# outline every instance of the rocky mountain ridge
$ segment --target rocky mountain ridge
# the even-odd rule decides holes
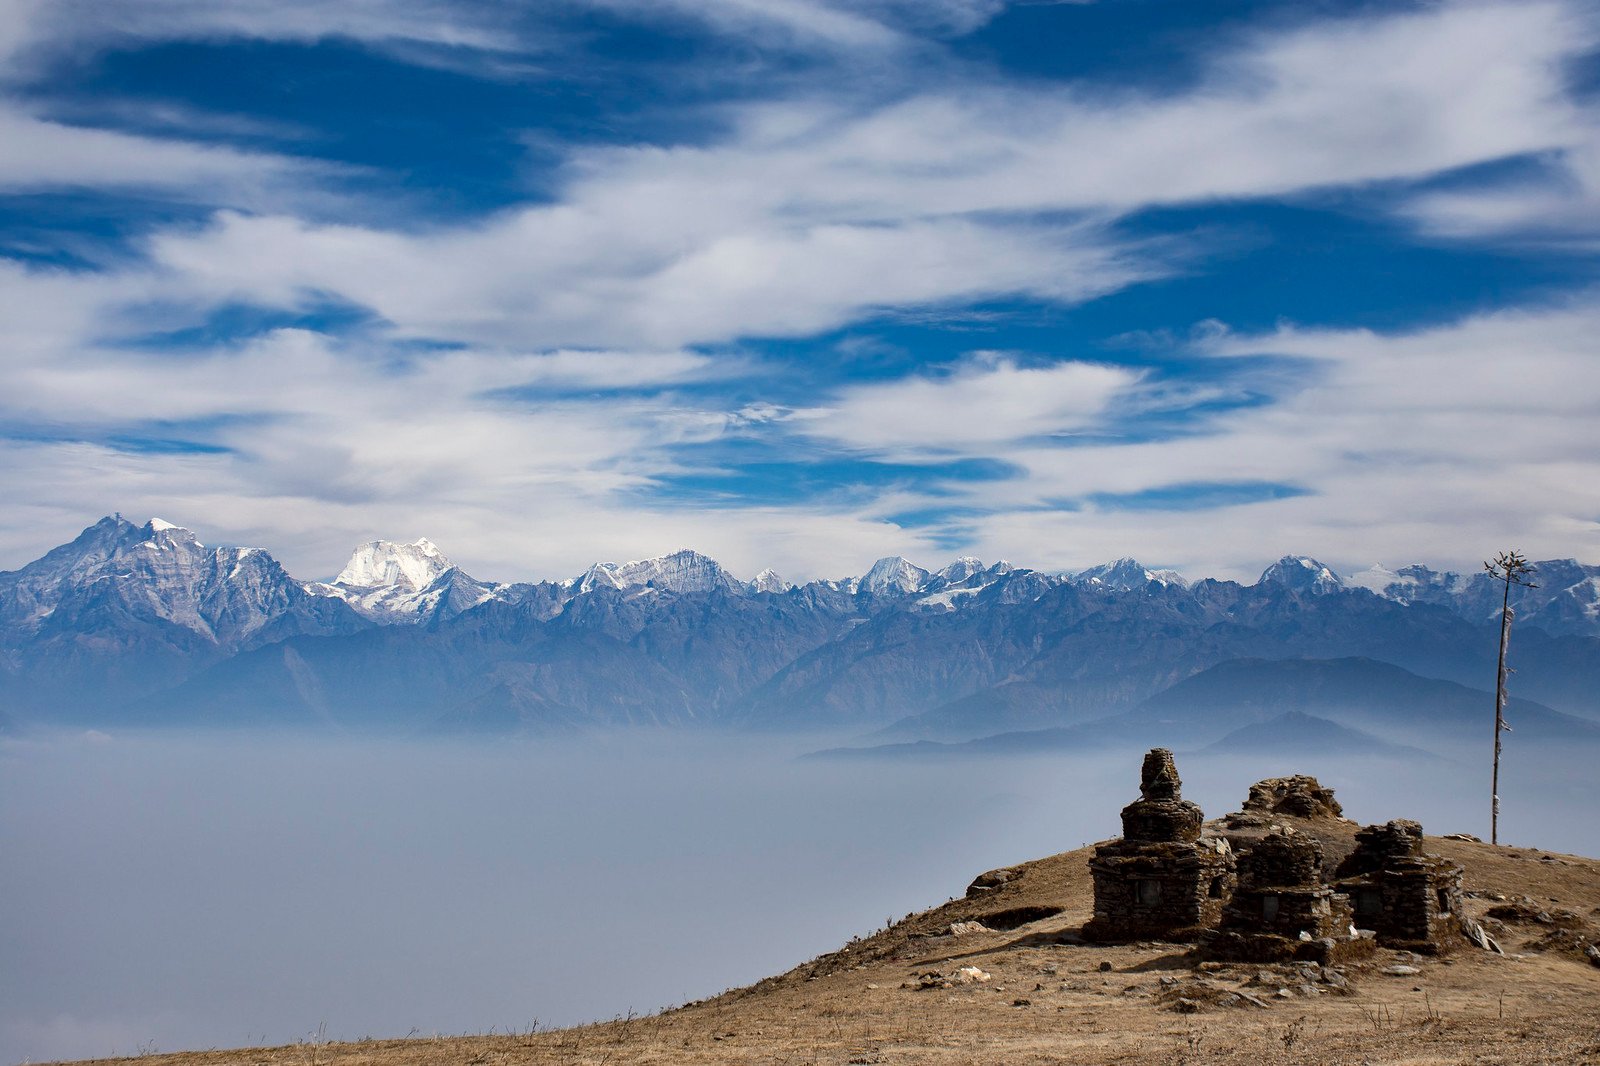
[[[565,581],[495,583],[468,576],[429,540],[368,542],[331,582],[298,582],[262,548],[208,548],[190,531],[156,519],[139,526],[113,515],[20,570],[0,574],[0,693],[15,718],[34,721],[334,723],[342,727],[518,732],[633,723],[744,728],[887,728],[887,739],[961,739],[1020,729],[1064,726],[1125,711],[1200,672],[1233,660],[1366,656],[1432,678],[1476,685],[1499,602],[1488,575],[1445,575],[1420,566],[1366,572],[1348,581],[1312,558],[1285,556],[1252,585],[1207,579],[1196,582],[1125,559],[1066,576],[963,557],[935,572],[895,556],[878,561],[862,576],[794,585],[768,570],[746,583],[704,555],[685,549],[656,559],[598,564]],[[1600,568],[1559,559],[1540,563],[1540,588],[1518,593],[1518,692],[1560,709],[1589,714],[1600,686]]]

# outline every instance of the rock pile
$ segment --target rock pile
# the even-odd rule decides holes
[[[1301,818],[1343,818],[1342,807],[1335,798],[1333,790],[1320,785],[1315,776],[1295,775],[1288,777],[1266,779],[1251,786],[1243,807],[1243,813],[1264,816],[1284,815]]]

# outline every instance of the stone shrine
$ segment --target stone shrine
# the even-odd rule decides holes
[[[1322,847],[1315,837],[1285,827],[1266,834],[1238,859],[1238,882],[1230,901],[1223,909],[1220,926],[1201,935],[1200,952],[1210,958],[1266,962],[1305,958],[1326,964],[1356,953],[1354,947],[1359,941],[1351,921],[1352,911],[1349,899],[1323,882]]]
[[[1216,923],[1234,884],[1234,858],[1227,840],[1202,835],[1203,813],[1197,805],[1181,798],[1181,785],[1171,751],[1157,747],[1145,755],[1141,772],[1141,797],[1122,810],[1123,838],[1099,844],[1089,865],[1094,885],[1094,916],[1082,931],[1086,939],[1103,942],[1143,939],[1192,940],[1201,930]]]
[[[1393,820],[1384,825],[1367,826],[1356,834],[1356,848],[1337,868],[1333,879],[1339,891],[1348,894],[1353,903],[1355,926],[1373,931],[1382,946],[1434,954],[1454,942],[1462,913],[1462,867],[1449,860],[1423,853],[1423,828],[1413,820]]]

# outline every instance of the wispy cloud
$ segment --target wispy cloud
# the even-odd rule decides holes
[[[1158,560],[1176,560],[1199,571],[1249,576],[1234,566],[1240,558],[1271,559],[1274,548],[1304,550],[1343,565],[1428,558],[1470,564],[1471,545],[1517,542],[1540,554],[1582,553],[1600,534],[1600,461],[1591,427],[1600,416],[1600,376],[1594,373],[1589,339],[1600,325],[1600,313],[1587,298],[1565,307],[1539,311],[1499,312],[1415,332],[1283,329],[1272,334],[1221,338],[1206,349],[1213,357],[1268,353],[1315,361],[1321,372],[1268,404],[1205,417],[1205,431],[1177,439],[1056,449],[1017,447],[997,453],[1028,473],[1019,479],[959,487],[962,494],[998,513],[978,525],[978,543],[996,547],[1017,539],[1062,545],[1061,565],[1074,565],[1124,549]],[[1143,514],[1137,527],[1092,503],[1095,493],[1127,494],[1216,481],[1310,486],[1305,495],[1207,510],[1204,538],[1195,537],[1194,518],[1176,512],[1165,521]],[[1060,511],[1051,505],[1064,500],[1087,501],[1079,511]]]
[[[772,386],[756,344],[886,320],[934,325],[951,312],[996,322],[972,303],[1012,298],[1063,308],[1209,267],[1205,237],[1150,239],[1129,222],[1154,209],[1299,199],[1333,189],[1453,241],[1594,234],[1594,114],[1564,72],[1597,39],[1587,7],[1549,2],[1443,4],[1231,37],[1180,90],[1013,79],[950,61],[930,75],[908,59],[995,16],[988,3],[660,2],[612,7],[613,16],[697,24],[758,44],[879,56],[894,90],[795,74],[773,92],[710,106],[721,122],[661,143],[558,145],[546,196],[461,221],[308,209],[348,173],[310,159],[228,146],[228,129],[188,113],[163,136],[102,125],[12,97],[0,103],[0,190],[147,190],[196,206],[203,220],[137,237],[134,259],[94,273],[0,266],[0,307],[7,325],[0,467],[12,499],[0,540],[14,563],[71,523],[106,509],[149,510],[275,546],[308,574],[330,572],[351,540],[425,532],[491,578],[565,573],[598,556],[634,557],[691,543],[749,571],[774,562],[796,577],[887,551],[934,551],[954,526],[970,550],[1064,567],[1129,553],[1211,571],[1297,547],[1341,561],[1459,554],[1468,525],[1495,542],[1519,530],[1570,553],[1593,538],[1595,377],[1584,343],[1597,326],[1592,292],[1554,310],[1482,314],[1429,330],[1294,329],[1237,335],[1207,328],[1130,370],[1077,350],[985,355],[915,354],[885,377],[818,371],[809,399]],[[520,61],[541,54],[543,26],[493,5],[400,0],[354,4],[164,2],[117,7],[0,1],[0,50],[26,63],[162,40],[352,40],[406,58],[406,48]],[[669,494],[675,475],[719,466],[729,438],[760,443],[789,461],[985,461],[1015,476],[898,483],[868,498],[726,505],[712,528]],[[298,320],[221,340],[164,345],[156,337],[240,307]],[[1511,185],[1474,177],[1508,160],[1543,161]],[[1192,380],[1173,369],[1198,362],[1227,368]],[[354,326],[319,320],[326,307],[350,308]],[[1201,538],[1195,516],[1163,505],[1209,505]],[[1141,500],[1137,525],[1116,501]],[[895,515],[934,516],[902,529]]]
[[[121,189],[163,193],[191,202],[282,210],[318,195],[314,187],[347,169],[317,161],[198,143],[181,139],[146,136],[42,119],[0,102],[0,138],[8,148],[0,157],[0,192],[33,192],[43,190]]]
[[[747,107],[730,140],[707,147],[601,149],[577,152],[557,203],[511,211],[469,228],[419,235],[352,226],[312,225],[290,218],[224,216],[202,235],[166,235],[151,246],[154,259],[218,296],[290,305],[304,292],[333,293],[382,315],[404,334],[497,343],[521,338],[542,345],[673,345],[821,331],[875,310],[1016,294],[1066,301],[1082,300],[1170,271],[1172,249],[1144,247],[1113,238],[1098,221],[1155,204],[1276,196],[1332,185],[1395,181],[1567,143],[1580,127],[1575,105],[1561,103],[1553,70],[1575,45],[1570,20],[1560,6],[1456,7],[1274,38],[1220,60],[1200,90],[1178,98],[1087,99],[1073,93],[978,88],[959,94],[935,92],[855,115],[818,101]]]
[[[33,50],[52,52],[131,46],[150,41],[243,39],[308,42],[337,37],[379,45],[411,44],[510,52],[529,43],[512,30],[514,24],[497,5],[449,0],[356,0],[332,5],[311,0],[231,0],[224,4],[201,0],[146,0],[133,4],[104,4],[89,0],[0,0],[0,54],[18,55]]]
[[[1003,353],[976,353],[940,377],[921,374],[893,381],[848,386],[840,390],[829,405],[797,414],[796,425],[806,435],[897,459],[931,458],[957,454],[982,454],[998,445],[1083,430],[1099,423],[1116,397],[1139,381],[1139,373],[1122,368],[1077,362],[1027,367]]]
[[[1490,240],[1524,246],[1539,246],[1576,251],[1592,251],[1600,240],[1600,127],[1588,129],[1565,150],[1547,153],[1515,175],[1482,180],[1451,188],[1426,191],[1404,198],[1400,210],[1428,235],[1454,240]]]

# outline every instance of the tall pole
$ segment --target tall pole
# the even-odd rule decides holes
[[[1507,702],[1506,682],[1507,678],[1506,664],[1512,617],[1512,611],[1509,606],[1509,593],[1511,578],[1508,570],[1505,580],[1502,611],[1502,620],[1498,656],[1493,754],[1491,834],[1491,845],[1498,845],[1498,819],[1500,811],[1500,801],[1498,784],[1503,732],[1507,729],[1503,713]]]
[[[1535,570],[1517,551],[1502,552],[1493,562],[1484,562],[1486,571],[1504,580],[1500,641],[1498,654],[1491,796],[1491,845],[1497,845],[1500,802],[1498,783],[1503,732],[1511,731],[1504,718],[1504,712],[1507,702],[1507,657],[1511,627],[1514,612],[1509,603],[1509,592],[1513,583],[1526,587],[1538,587],[1526,578]]]

